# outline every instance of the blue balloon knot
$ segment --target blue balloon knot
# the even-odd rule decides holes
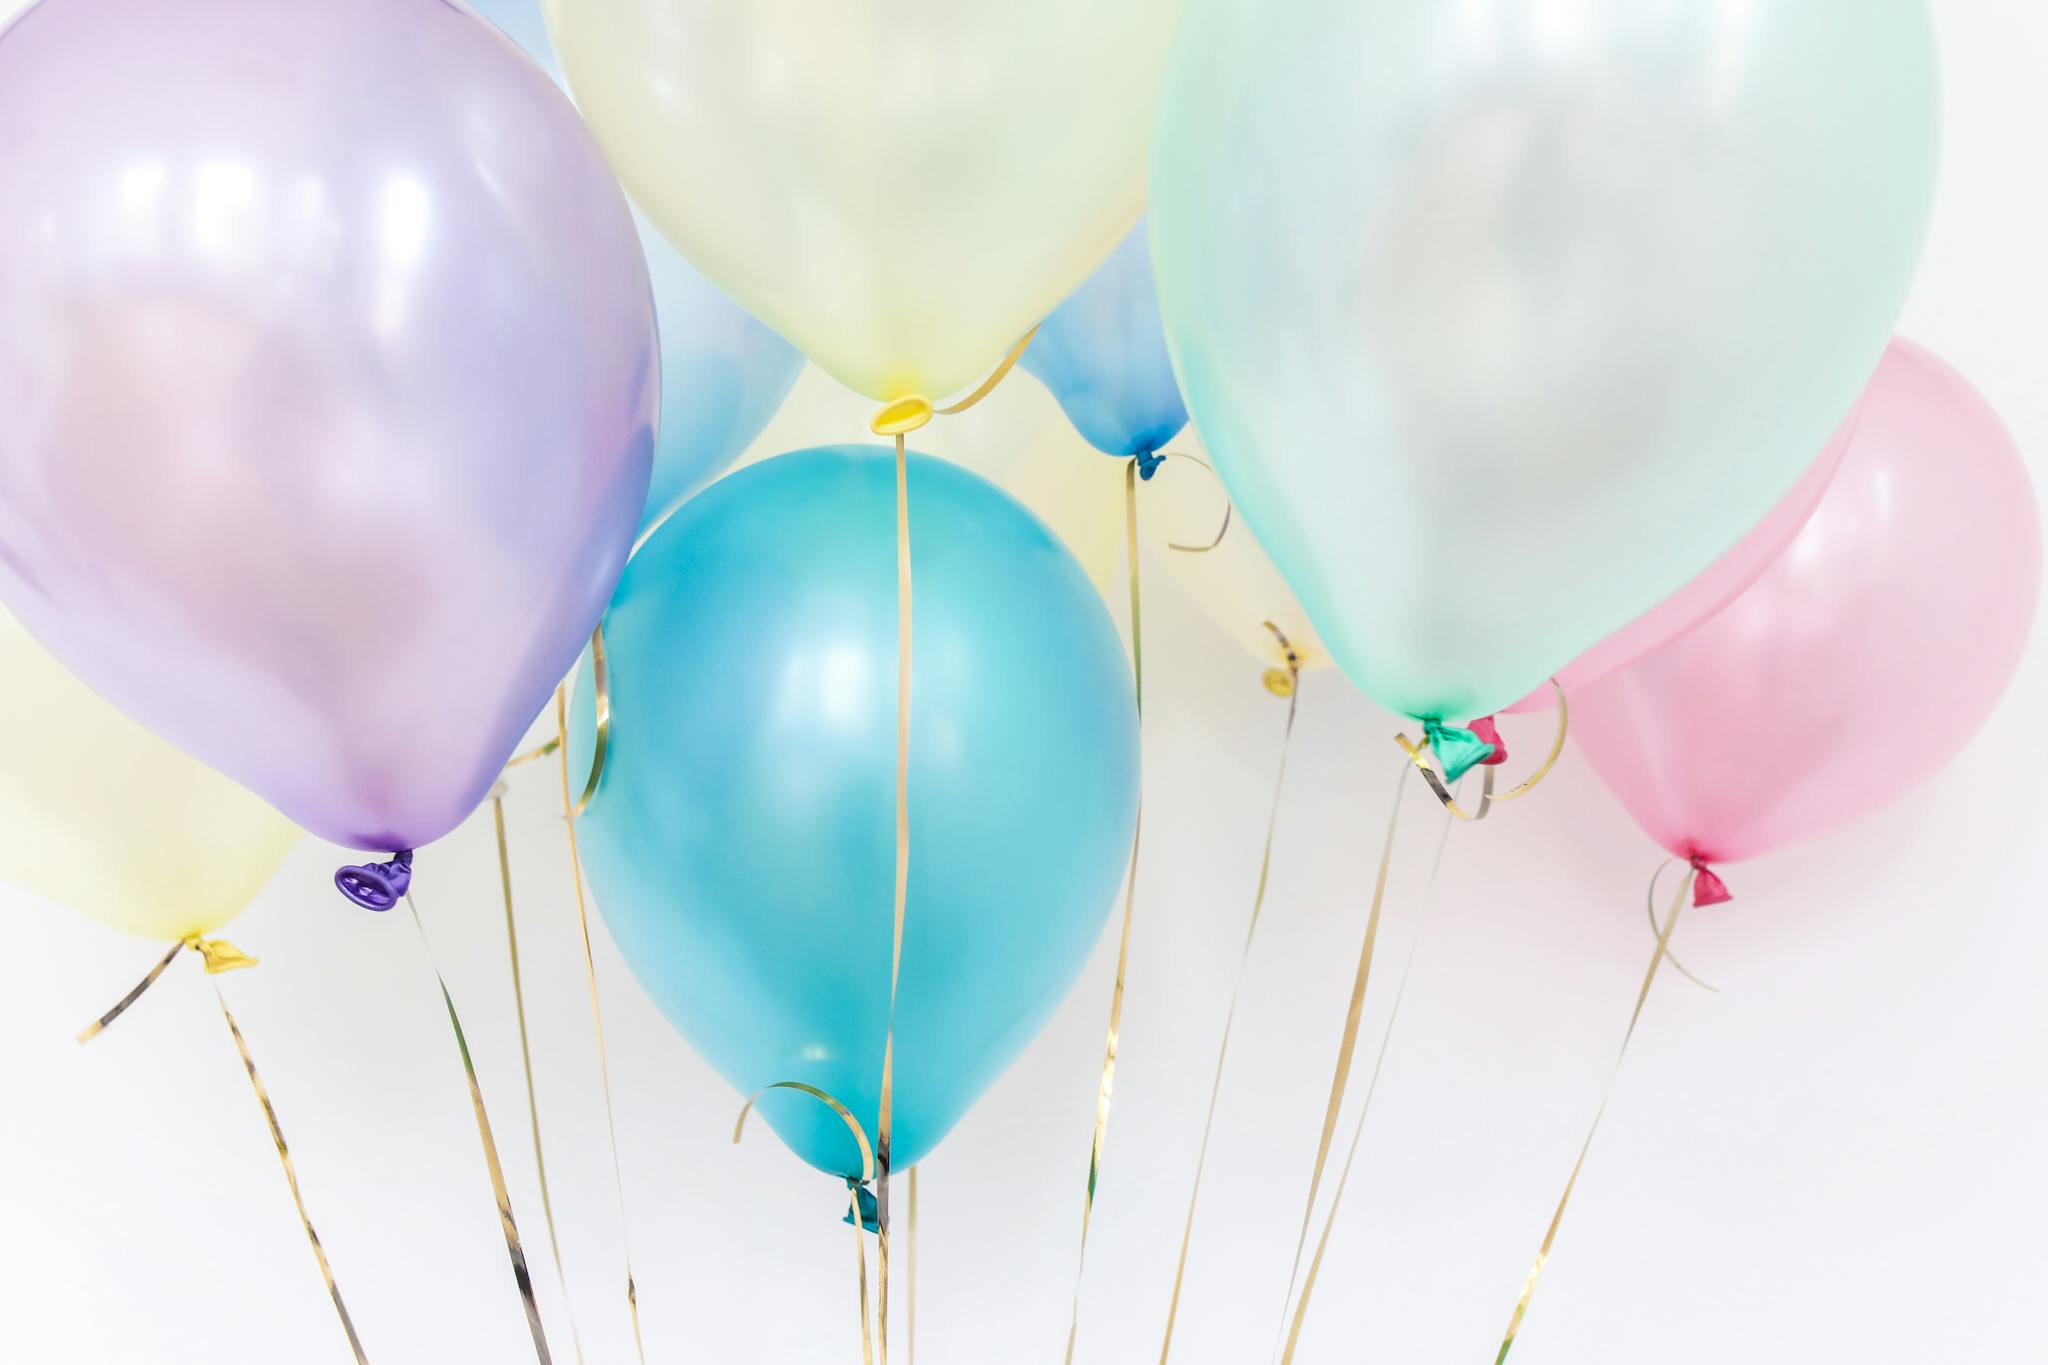
[[[862,1227],[868,1232],[879,1233],[879,1206],[875,1195],[867,1185],[849,1182],[858,1203]],[[840,1221],[850,1225],[854,1223],[853,1209],[850,1205]]]
[[[1140,478],[1149,481],[1165,461],[1166,455],[1150,449],[1144,449],[1134,452],[1132,457],[1136,462]]]
[[[1424,719],[1423,726],[1431,749],[1435,754],[1446,782],[1456,782],[1472,768],[1490,759],[1495,754],[1495,745],[1468,728],[1447,724],[1437,719]]]

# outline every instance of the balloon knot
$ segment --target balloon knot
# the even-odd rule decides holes
[[[1468,728],[1474,735],[1493,746],[1493,754],[1479,761],[1481,766],[1496,766],[1506,763],[1508,752],[1498,732],[1494,716],[1487,716],[1472,721]]]
[[[1422,721],[1429,747],[1435,755],[1445,782],[1456,782],[1475,766],[1497,763],[1504,759],[1505,753],[1490,719],[1477,722],[1470,728],[1450,725],[1433,718]]]
[[[1688,860],[1694,872],[1694,891],[1693,902],[1696,908],[1726,903],[1734,898],[1723,881],[1709,866],[1702,856],[1694,855]]]
[[[374,911],[388,911],[407,893],[411,875],[413,854],[411,850],[399,850],[388,862],[345,866],[336,871],[334,881],[341,893],[358,906]]]
[[[871,429],[875,434],[885,436],[901,436],[917,430],[930,423],[934,416],[934,410],[930,401],[921,395],[912,394],[892,401],[879,410],[871,420]]]
[[[841,1221],[849,1225],[855,1222],[853,1205],[857,1203],[860,1215],[860,1226],[870,1233],[879,1233],[879,1206],[875,1195],[869,1187],[855,1179],[848,1178],[848,1189],[852,1198]]]
[[[1148,449],[1135,452],[1132,457],[1137,465],[1139,475],[1142,480],[1149,481],[1165,461],[1166,457],[1163,453]]]

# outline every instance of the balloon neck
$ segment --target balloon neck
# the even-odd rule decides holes
[[[1696,908],[1727,903],[1733,898],[1724,881],[1712,870],[1702,856],[1694,855],[1688,860],[1694,872],[1693,893],[1693,902]]]
[[[362,908],[379,912],[391,909],[408,892],[412,869],[413,851],[400,849],[388,862],[345,866],[335,872],[335,884],[345,897]]]
[[[1446,781],[1455,782],[1476,766],[1492,766],[1505,762],[1507,755],[1492,716],[1475,721],[1468,727],[1449,725],[1438,719],[1425,719],[1423,725],[1430,749],[1435,755]]]
[[[871,420],[871,431],[880,436],[902,436],[920,429],[931,422],[934,416],[934,409],[930,401],[922,395],[912,394],[893,400],[880,409]]]
[[[1164,454],[1154,450],[1147,449],[1134,452],[1132,458],[1136,464],[1139,477],[1148,482],[1164,463],[1166,458]]]
[[[861,1227],[868,1232],[879,1234],[879,1206],[876,1196],[868,1186],[854,1179],[848,1178],[848,1188],[852,1197],[841,1221],[851,1226],[855,1221],[854,1206],[858,1207]]]

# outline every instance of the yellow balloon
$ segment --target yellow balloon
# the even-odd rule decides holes
[[[300,834],[294,825],[253,794],[157,737],[79,682],[8,613],[0,607],[0,691],[12,716],[8,741],[0,751],[0,878],[119,929],[151,939],[173,941],[211,932],[239,914],[263,887]]]
[[[1181,0],[550,0],[555,44],[580,107],[633,198],[704,274],[846,385],[875,400],[948,395],[974,382],[1106,257],[1140,215],[1151,121]]]

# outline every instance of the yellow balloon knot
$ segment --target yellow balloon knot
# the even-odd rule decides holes
[[[259,960],[244,953],[230,942],[220,939],[205,939],[195,935],[185,941],[186,945],[202,957],[205,970],[209,975],[216,975],[230,971],[258,966]]]
[[[1286,698],[1291,697],[1296,689],[1295,675],[1290,669],[1274,667],[1265,671],[1263,681],[1267,690],[1277,697]]]
[[[871,431],[880,436],[901,436],[917,430],[928,424],[934,416],[934,410],[930,401],[922,395],[912,394],[894,400],[883,407],[871,421]]]

